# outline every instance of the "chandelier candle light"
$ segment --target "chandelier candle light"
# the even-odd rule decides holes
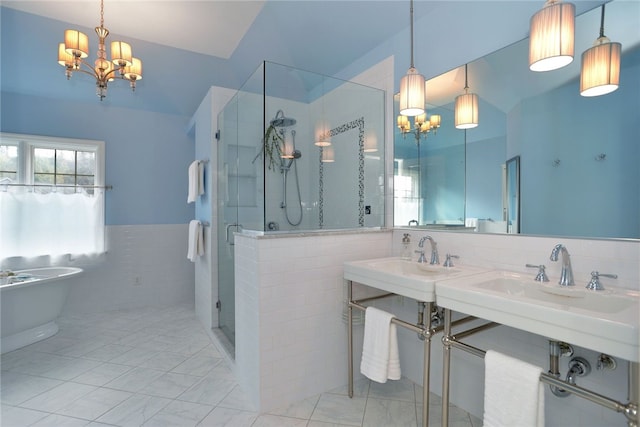
[[[400,114],[407,116],[416,116],[424,113],[425,99],[425,79],[414,66],[413,43],[413,0],[410,1],[410,36],[411,58],[410,67],[406,75],[400,80],[400,97],[399,106]]]
[[[604,34],[604,22],[605,6],[603,3],[602,7],[600,32],[599,37],[591,48],[582,53],[582,57],[580,87],[580,94],[585,97],[600,96],[615,91],[619,86],[621,51],[621,44],[617,42],[611,42]]]
[[[127,43],[119,41],[111,41],[111,61],[107,60],[105,41],[110,32],[104,26],[104,9],[103,0],[100,1],[100,26],[94,29],[99,38],[97,57],[92,67],[85,59],[89,54],[89,44],[87,35],[77,30],[65,29],[64,42],[59,44],[58,55],[58,63],[65,67],[67,79],[71,78],[73,72],[81,72],[93,76],[96,81],[96,93],[101,101],[106,97],[108,82],[118,79],[130,81],[130,86],[135,92],[136,82],[142,79],[142,64],[141,60],[132,56],[131,46]]]

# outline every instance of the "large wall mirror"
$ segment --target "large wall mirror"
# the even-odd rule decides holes
[[[530,235],[605,238],[640,238],[640,32],[637,28],[640,2],[616,0],[606,4],[605,33],[611,40],[622,43],[620,87],[610,94],[594,97],[583,97],[579,94],[581,53],[592,46],[600,31],[601,7],[576,17],[575,56],[571,65],[553,71],[538,73],[528,70],[528,38],[467,64],[469,91],[479,95],[479,126],[465,131],[453,128],[453,108],[455,97],[464,91],[465,65],[427,81],[428,117],[435,113],[443,118],[436,133],[429,132],[425,138],[396,130],[395,142],[396,186],[394,213],[396,226],[416,225],[428,227],[454,227],[468,231],[513,232]],[[505,183],[507,160],[519,158],[519,227],[508,227],[505,205],[509,203]]]

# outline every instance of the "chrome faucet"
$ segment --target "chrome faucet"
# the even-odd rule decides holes
[[[561,253],[562,255],[562,265],[561,276],[559,281],[559,285],[564,286],[573,286],[574,284],[573,274],[571,265],[570,256],[565,246],[561,244],[557,244],[553,249],[550,258],[551,261],[558,261],[558,254]]]
[[[435,265],[435,264],[439,264],[439,257],[437,248],[437,244],[431,236],[425,236],[420,239],[418,246],[419,248],[423,248],[425,240],[429,240],[431,247],[431,255],[430,264]],[[425,262],[424,257],[422,257],[423,261],[421,262]]]

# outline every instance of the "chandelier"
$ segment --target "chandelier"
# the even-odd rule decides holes
[[[85,60],[89,54],[89,44],[87,35],[77,30],[66,29],[64,35],[64,42],[59,44],[58,53],[58,63],[64,67],[67,79],[70,79],[74,72],[81,72],[93,76],[96,81],[96,93],[101,101],[106,97],[108,82],[120,79],[129,81],[131,89],[135,92],[136,82],[142,79],[142,64],[141,60],[132,56],[131,46],[127,43],[119,41],[111,41],[111,60],[107,60],[105,41],[110,32],[104,26],[104,9],[103,0],[100,0],[100,26],[94,29],[99,39],[97,57],[93,65]]]
[[[414,116],[414,123],[413,128],[407,115],[397,115],[397,127],[399,128],[403,138],[409,133],[414,135],[414,136],[418,145],[421,137],[426,138],[428,134],[432,129],[435,135],[441,123],[441,116],[436,114],[432,115],[427,120],[427,113]]]

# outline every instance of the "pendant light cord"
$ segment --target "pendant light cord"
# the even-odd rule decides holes
[[[410,0],[410,43],[411,51],[410,68],[414,68],[414,41],[413,20],[413,0]]]
[[[600,38],[605,37],[604,34],[604,28],[605,10],[605,4],[602,5],[601,19],[600,34]]]
[[[468,64],[465,64],[465,86],[464,88],[466,92],[469,88],[468,86],[467,73],[467,68]]]

